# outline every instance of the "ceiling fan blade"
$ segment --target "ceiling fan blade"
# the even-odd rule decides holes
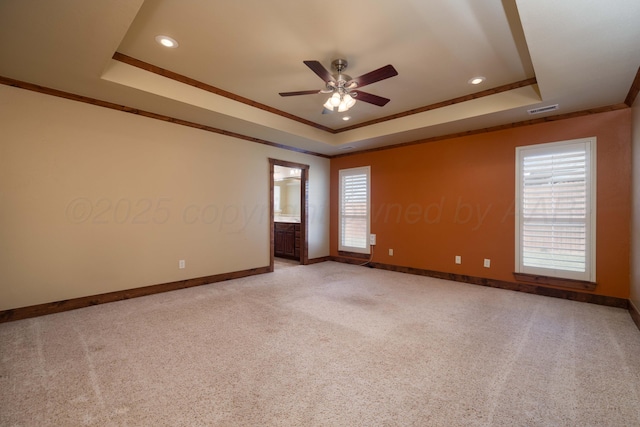
[[[305,90],[307,91],[303,91],[285,92],[279,93],[279,95],[284,97],[291,96],[305,95],[312,94],[317,94],[322,92],[318,90]]]
[[[358,87],[362,87],[391,77],[398,75],[398,73],[392,65],[387,65],[380,68],[353,79],[351,80],[357,83]]]
[[[376,105],[381,107],[387,104],[390,100],[390,99],[382,97],[358,90],[359,91],[353,91],[350,93],[355,93],[357,94],[355,98],[357,101],[361,101]]]
[[[320,62],[313,60],[302,61],[306,65],[325,82],[329,82],[335,80],[331,74]]]

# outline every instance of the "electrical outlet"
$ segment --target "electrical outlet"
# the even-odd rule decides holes
[[[490,268],[490,259],[484,259],[484,267],[486,268]]]
[[[455,263],[457,264],[461,264],[461,256],[455,256]]]
[[[376,234],[370,234],[370,245],[376,245]]]
[[[185,261],[186,260],[179,260],[179,269],[185,269],[186,266]]]
[[[394,254],[394,250],[390,248],[389,251],[389,256],[393,256]]]

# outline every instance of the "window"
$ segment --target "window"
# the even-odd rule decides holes
[[[370,250],[368,243],[368,239],[370,230],[370,166],[356,168],[339,170],[339,250],[344,251],[362,253],[368,254]]]
[[[544,276],[595,282],[595,204],[596,138],[583,139],[516,148],[516,272]]]

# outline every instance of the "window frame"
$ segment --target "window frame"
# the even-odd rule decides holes
[[[596,137],[576,139],[516,147],[515,217],[515,274],[523,276],[557,278],[583,282],[596,283],[596,208],[597,178],[596,174],[597,164],[597,145]],[[525,266],[523,260],[522,236],[524,223],[522,206],[523,198],[523,164],[524,158],[535,154],[539,155],[566,152],[580,145],[584,147],[585,153],[586,189],[585,242],[586,246],[585,253],[585,272],[579,272],[555,268],[549,268]]]
[[[370,248],[369,241],[371,221],[371,167],[369,166],[358,167],[339,170],[339,179],[338,183],[339,187],[338,214],[338,250],[342,252],[348,252],[364,254],[370,254]],[[343,213],[344,191],[344,179],[349,176],[362,175],[366,175],[366,218],[365,243],[364,247],[353,246],[349,246],[343,243],[344,225],[343,221],[345,217]]]

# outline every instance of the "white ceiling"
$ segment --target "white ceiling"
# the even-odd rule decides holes
[[[551,114],[562,114],[619,104],[625,100],[640,65],[640,0],[455,0],[439,1],[407,0],[381,1],[363,0],[310,2],[295,0],[55,0],[0,0],[0,76],[164,115],[275,143],[329,155],[382,146],[529,120],[528,109],[558,103],[560,108]],[[392,100],[382,108],[360,101],[347,113],[352,120],[342,121],[343,113],[321,114],[326,95],[280,97],[278,92],[323,89],[323,82],[302,61],[319,60],[327,69],[337,57],[350,62],[346,73],[354,77],[392,63],[399,75],[367,86],[366,91]],[[117,52],[266,106],[259,108],[155,74],[112,58]],[[529,84],[480,98],[469,95],[529,80]],[[181,44],[177,49],[166,49],[153,40],[159,34],[171,36]],[[423,108],[467,96],[467,100],[431,109]],[[487,80],[479,86],[468,85],[469,78],[480,75]]]

